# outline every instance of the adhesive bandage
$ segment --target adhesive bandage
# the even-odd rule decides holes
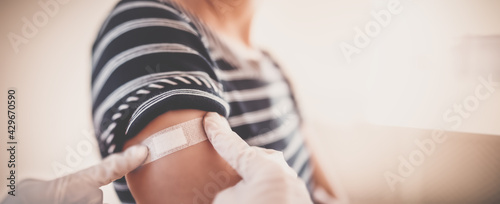
[[[143,165],[151,162],[170,154],[201,142],[207,140],[206,133],[205,133],[202,120],[204,118],[198,118],[179,124],[173,126],[162,130],[152,135],[143,141],[142,144],[145,145],[149,148],[149,153],[148,157]]]

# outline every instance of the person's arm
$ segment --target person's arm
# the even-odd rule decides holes
[[[221,96],[223,87],[214,71],[216,67],[198,30],[188,17],[167,2],[151,1],[120,1],[103,26],[93,47],[92,60],[93,64],[92,77],[93,121],[102,157],[122,151],[131,145],[136,144],[158,131],[203,115],[204,111],[212,111],[227,116],[229,112],[229,105]],[[128,184],[121,179],[115,182],[115,189],[122,202],[134,202],[134,198],[140,203],[193,203],[195,192],[202,192],[201,201],[210,200],[212,191],[218,191],[219,187],[215,187],[211,184],[212,178],[210,172],[216,174],[225,168],[224,163],[220,161],[208,142],[201,142],[143,166],[126,177]],[[128,186],[134,195],[130,196]]]
[[[240,179],[237,173],[228,165],[226,161],[219,156],[208,140],[202,142],[171,154],[145,165],[137,170],[126,175],[127,182],[132,193],[137,203],[211,203],[216,194],[220,191],[237,183]],[[203,117],[206,112],[198,110],[187,109],[170,111],[159,116],[152,121],[136,136],[125,143],[124,149],[140,143],[145,139],[157,132],[168,127],[197,118]]]

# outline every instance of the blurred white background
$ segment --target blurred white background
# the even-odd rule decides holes
[[[363,30],[367,23],[376,19],[369,13],[373,11],[387,10],[388,0],[320,1],[270,1],[271,6],[264,7],[262,14],[256,21],[256,41],[272,48],[277,55],[282,55],[291,75],[295,77],[296,85],[303,97],[304,106],[309,109],[306,113],[324,117],[323,121],[347,124],[353,122],[366,121],[387,125],[430,128],[443,124],[441,115],[454,104],[461,103],[466,96],[474,93],[473,89],[478,83],[477,77],[492,74],[493,80],[500,81],[500,61],[497,57],[500,53],[500,2],[492,0],[469,1],[465,0],[416,1],[400,0],[401,13],[393,15],[389,25],[383,28],[377,36],[371,38],[371,43],[358,54],[353,54],[349,64],[339,48],[340,42],[346,42],[352,45],[356,26]],[[495,124],[500,114],[500,108],[494,104],[500,104],[500,95],[496,93],[491,100],[481,102],[481,108],[474,112],[474,117],[459,127],[460,131],[495,134],[500,135],[500,125]],[[489,55],[482,59],[474,59],[477,64],[464,64],[460,61],[464,56],[460,49],[472,49],[473,47],[464,47],[464,40],[471,36],[480,38],[489,37],[495,39],[488,42],[495,50],[484,46],[475,50]],[[485,67],[485,61],[490,62],[489,66]]]
[[[322,141],[320,151],[330,167],[337,170],[350,195],[379,199],[372,189],[387,188],[381,172],[393,168],[399,154],[406,154],[416,147],[410,142],[398,140],[398,135],[389,136],[384,134],[408,134],[402,129],[387,132],[364,128],[368,125],[431,129],[436,128],[449,129],[452,123],[443,121],[442,115],[456,104],[462,104],[465,98],[473,94],[481,76],[500,82],[500,0],[465,0],[415,1],[401,0],[401,13],[392,16],[391,21],[377,36],[370,38],[370,45],[353,55],[350,64],[340,50],[340,43],[345,42],[352,45],[356,27],[362,28],[375,18],[369,14],[387,8],[389,0],[309,0],[274,0],[265,2],[255,21],[254,38],[256,43],[268,48],[282,61],[295,86],[304,114],[316,127],[319,133],[315,139]],[[24,44],[15,52],[7,37],[10,32],[21,33],[24,17],[31,19],[35,13],[43,11],[37,3],[49,0],[13,1],[3,1],[0,8],[1,24],[0,31],[1,76],[0,84],[5,97],[8,87],[17,88],[18,136],[18,180],[30,177],[49,179],[66,172],[54,170],[63,165],[73,170],[82,169],[98,162],[100,157],[96,145],[90,150],[83,148],[95,143],[92,135],[90,94],[90,52],[92,43],[100,26],[117,0],[72,0],[65,4]],[[500,92],[496,91],[486,100],[481,100],[478,108],[455,130],[461,132],[500,135]],[[415,187],[404,187],[391,195],[408,201],[419,202]],[[104,188],[106,203],[119,203],[111,185]],[[6,153],[3,149],[0,158],[2,178],[5,174]],[[6,195],[6,179],[0,179],[0,198]],[[363,130],[364,137],[351,135],[353,129]],[[79,155],[68,163],[68,158],[73,150]],[[0,139],[2,149],[5,147],[5,136]],[[6,133],[6,125],[0,125],[0,130]],[[6,124],[6,117],[1,117],[0,124]],[[2,104],[1,109],[4,113],[7,106]],[[366,157],[373,152],[376,156]],[[413,180],[421,178],[417,175]]]

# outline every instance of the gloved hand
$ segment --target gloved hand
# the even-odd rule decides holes
[[[250,146],[235,133],[231,130],[227,121],[216,113],[207,113],[204,120],[205,131],[208,138],[219,155],[227,161],[243,179],[234,186],[228,188],[218,193],[214,200],[213,204],[231,204],[235,203],[244,204],[252,204],[256,203],[263,204],[273,204],[277,203],[284,204],[303,204],[312,203],[310,196],[303,181],[299,179],[295,171],[288,166],[281,152],[273,150]]]
[[[148,147],[141,145],[137,145],[129,148],[124,152],[111,155],[105,159],[99,164],[69,175],[48,181],[32,179],[24,180],[18,185],[18,190],[16,196],[8,196],[1,204],[30,204],[34,203],[47,204],[103,204],[103,194],[99,187],[108,184],[140,166],[145,160],[148,154]]]

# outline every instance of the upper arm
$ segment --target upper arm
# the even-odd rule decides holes
[[[170,6],[154,1],[121,1],[110,15],[96,39],[92,52],[92,85],[91,89],[93,122],[101,155],[105,157],[112,153],[121,151],[128,145],[139,143],[146,137],[161,129],[180,123],[201,115],[205,112],[215,112],[227,116],[229,112],[229,105],[221,98],[222,88],[214,71],[214,63],[211,59],[198,31],[184,16]],[[163,185],[172,184],[166,181],[182,178],[171,172],[158,183],[159,172],[177,171],[181,168],[194,168],[201,170],[221,169],[219,164],[223,164],[216,156],[215,152],[209,143],[206,141],[144,166],[142,169],[151,169],[141,176],[131,177],[132,186],[146,186],[146,181]],[[122,181],[114,184],[123,202],[132,202],[133,199],[129,197],[127,185]],[[198,161],[198,164],[184,163],[179,161]],[[134,178],[142,178],[140,183],[134,182]],[[211,162],[219,165],[211,166],[206,163]],[[205,169],[198,165],[206,165]],[[158,166],[152,170],[150,166]],[[199,174],[206,171],[193,172]]]
[[[214,64],[195,27],[177,11],[158,2],[146,1],[124,1],[119,4],[103,27],[102,32],[97,38],[93,47],[92,64],[92,85],[91,90],[93,110],[93,121],[102,156],[106,156],[111,153],[121,151],[125,142],[134,137],[154,119],[162,114],[172,110],[193,109],[214,112],[224,115],[228,114],[229,105],[221,97],[221,86],[214,72]]]
[[[126,179],[129,187],[136,201],[140,203],[210,203],[214,197],[216,193],[224,189],[237,183],[240,179],[236,172],[228,165],[226,161],[219,156],[207,139],[205,141],[173,153],[147,164],[132,172],[126,175]],[[138,135],[125,143],[124,149],[133,145],[140,143],[151,135],[163,129],[196,118],[204,117],[205,112],[197,110],[177,110],[165,113],[156,118],[140,131]]]

